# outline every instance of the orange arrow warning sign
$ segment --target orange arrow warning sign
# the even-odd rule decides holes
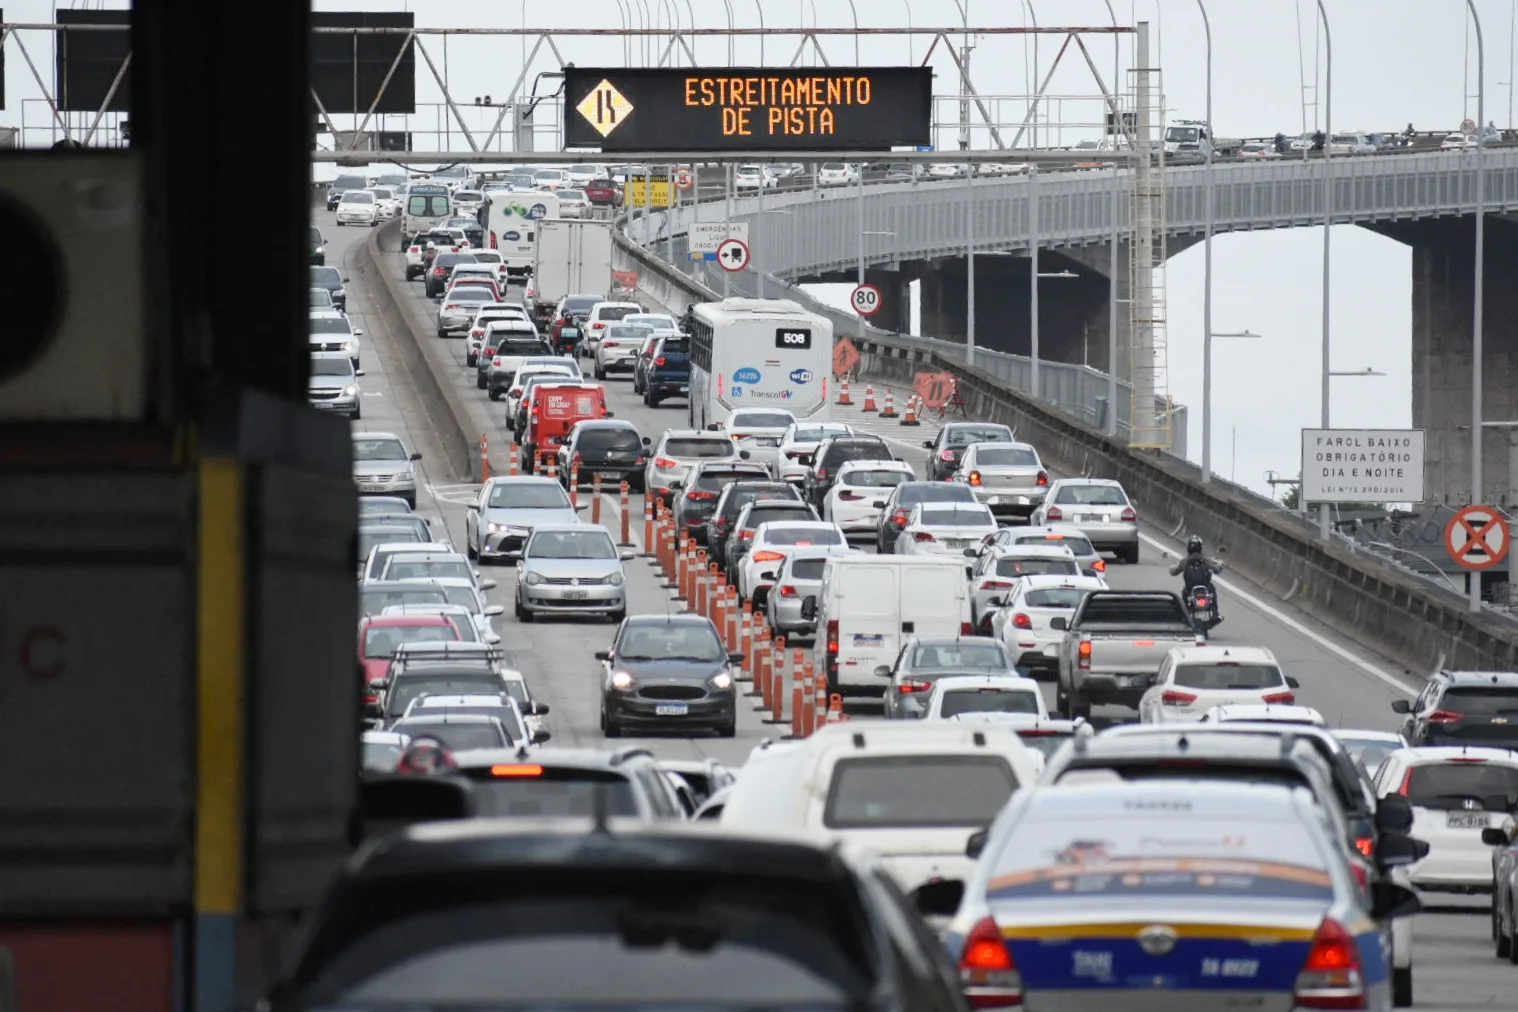
[[[1507,556],[1510,545],[1510,533],[1506,522],[1501,513],[1491,506],[1474,505],[1459,510],[1450,520],[1445,531],[1445,545],[1453,561],[1463,568],[1473,571],[1484,571],[1499,565]]]

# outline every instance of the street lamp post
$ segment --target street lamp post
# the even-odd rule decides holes
[[[1204,288],[1203,311],[1204,318],[1203,377],[1203,427],[1201,481],[1204,485],[1210,483],[1212,476],[1212,389],[1212,341],[1213,337],[1212,308],[1213,283],[1212,252],[1214,225],[1214,195],[1212,109],[1212,42],[1209,17],[1203,0],[1196,1],[1203,20],[1205,36],[1205,118],[1207,134],[1204,150],[1205,165],[1204,198]]]
[[[1485,152],[1488,141],[1484,103],[1485,83],[1484,60],[1484,40],[1480,18],[1473,0],[1465,0],[1475,28],[1478,61],[1476,180],[1472,340],[1471,469],[1471,505],[1484,503],[1483,478],[1483,427],[1484,336]],[[1478,573],[1470,581],[1470,609],[1478,613],[1481,606],[1481,581]]]
[[[1325,46],[1324,142],[1323,161],[1324,195],[1324,228],[1323,245],[1321,347],[1322,368],[1321,391],[1321,427],[1326,430],[1330,427],[1330,332],[1330,291],[1331,269],[1330,250],[1333,204],[1331,167],[1332,55],[1331,31],[1322,0],[1317,0],[1317,7],[1323,27]],[[1320,506],[1319,526],[1321,535],[1326,542],[1330,536],[1330,522],[1329,505],[1325,503]]]
[[[975,363],[976,281],[975,258],[975,237],[974,216],[975,212],[974,191],[975,167],[973,163],[966,163],[967,172],[966,183],[966,237],[967,271],[966,363],[973,367]]]
[[[1037,165],[1031,162],[1028,169],[1029,183],[1029,240],[1030,284],[1030,392],[1035,400],[1040,396],[1039,295],[1039,202]]]

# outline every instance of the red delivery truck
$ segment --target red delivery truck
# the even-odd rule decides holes
[[[598,384],[566,382],[553,384],[539,383],[532,388],[531,401],[526,411],[526,423],[522,443],[530,473],[535,473],[564,441],[572,426],[582,420],[611,417],[613,412],[607,411],[604,388]]]

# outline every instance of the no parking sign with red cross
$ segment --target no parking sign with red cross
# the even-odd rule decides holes
[[[1445,545],[1453,561],[1467,570],[1484,571],[1499,565],[1507,556],[1510,545],[1510,533],[1503,515],[1493,507],[1482,505],[1472,505],[1459,510],[1450,520],[1445,531]]]

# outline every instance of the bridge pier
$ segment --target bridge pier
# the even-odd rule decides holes
[[[1380,224],[1371,228],[1412,246],[1412,426],[1426,430],[1426,498],[1432,502],[1458,505],[1469,501],[1471,472],[1472,334],[1474,286],[1474,217]],[[1518,224],[1495,214],[1487,222],[1484,342],[1483,409],[1485,422],[1518,422],[1518,289],[1510,281],[1518,272]],[[1518,507],[1518,468],[1512,439],[1518,432],[1488,428],[1483,437],[1483,500],[1510,508]],[[1336,423],[1353,424],[1353,419],[1336,419]]]

